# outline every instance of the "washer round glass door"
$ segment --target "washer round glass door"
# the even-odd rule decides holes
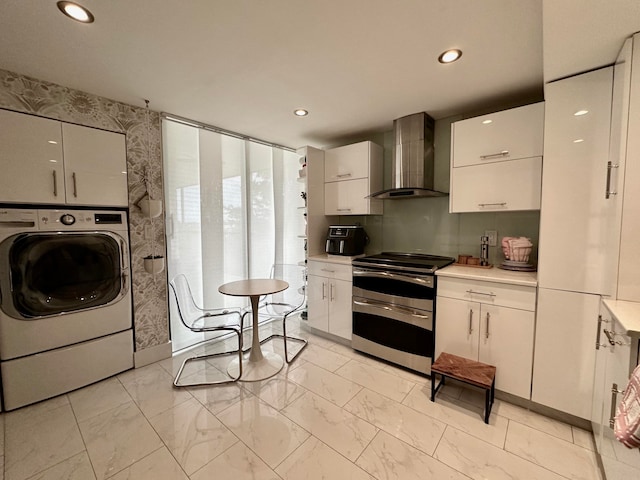
[[[117,235],[105,232],[75,232],[73,233],[46,233],[20,234],[9,238],[3,243],[10,242],[8,256],[12,305],[6,305],[6,297],[3,302],[3,310],[20,318],[34,318],[60,314],[107,305],[117,299],[126,287],[123,278],[123,264],[121,244],[124,247],[124,240]]]

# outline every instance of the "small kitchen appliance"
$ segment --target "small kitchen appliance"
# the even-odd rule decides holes
[[[329,227],[325,247],[325,253],[332,255],[336,255],[353,256],[363,254],[365,246],[369,239],[363,227],[355,225],[335,225]]]

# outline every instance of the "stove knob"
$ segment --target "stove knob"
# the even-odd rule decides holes
[[[74,216],[70,214],[65,214],[60,217],[60,219],[61,223],[65,225],[72,225],[74,224],[76,220]]]

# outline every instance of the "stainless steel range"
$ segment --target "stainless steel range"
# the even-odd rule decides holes
[[[413,253],[384,252],[380,254],[356,259],[352,262],[353,266],[353,326],[352,347],[356,350],[366,353],[426,374],[430,374],[434,348],[436,280],[435,271],[454,262],[454,258]]]

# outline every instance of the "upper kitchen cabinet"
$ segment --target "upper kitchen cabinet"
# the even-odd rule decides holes
[[[71,124],[62,123],[66,195],[67,203],[77,205],[127,206],[128,200],[125,135]]]
[[[2,170],[0,177],[0,202],[33,203],[65,203],[61,122],[29,115],[22,114],[0,109],[0,163]]]
[[[450,191],[450,212],[455,213],[467,212],[535,210],[540,208],[540,203],[543,139],[544,102],[534,104],[456,122],[452,124],[451,176]]]
[[[382,177],[383,169],[382,165],[383,153],[382,146],[366,141],[325,151],[325,215],[360,215],[375,214],[379,215],[383,213],[383,205],[382,200],[367,198],[370,194],[382,190]]]
[[[0,162],[4,170],[0,180],[0,202],[36,204],[67,204],[97,206],[128,206],[125,135],[69,124],[53,120],[0,109]]]
[[[613,78],[613,67],[601,69],[550,83],[545,86],[546,109],[543,183],[541,208],[538,276],[540,287],[595,294],[611,294],[611,283],[607,278],[616,242],[611,242],[611,231],[615,229],[616,205],[615,199],[606,199],[605,188],[608,170]]]

